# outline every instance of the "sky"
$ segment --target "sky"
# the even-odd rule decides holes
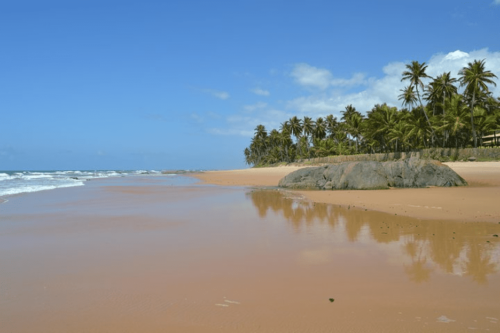
[[[449,70],[454,77],[469,61],[486,59],[486,68],[500,77],[500,0],[344,1],[320,0],[192,0],[174,1],[138,0],[0,0],[0,170],[141,169],[229,169],[245,167],[243,151],[249,144],[255,127],[261,123],[271,130],[293,116],[315,118],[332,114],[340,119],[341,113],[349,103],[364,113],[380,102],[401,107],[397,97],[405,84],[400,81],[405,65],[414,60],[427,63],[429,75],[435,76]],[[500,96],[500,83],[497,79],[498,87],[491,87],[496,97]]]

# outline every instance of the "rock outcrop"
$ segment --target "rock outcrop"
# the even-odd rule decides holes
[[[280,180],[279,187],[295,189],[307,189],[338,190],[343,189],[348,190],[357,189],[361,190],[372,189],[386,189],[391,187],[408,188],[418,188],[432,186],[448,187],[453,186],[464,186],[468,183],[449,167],[437,161],[431,160],[423,160],[416,158],[411,158],[403,160],[383,162],[369,161],[352,162],[316,167],[303,168],[291,173]]]

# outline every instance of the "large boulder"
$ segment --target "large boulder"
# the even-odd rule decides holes
[[[386,189],[390,187],[415,188],[433,186],[463,186],[467,185],[466,181],[450,168],[438,161],[430,160],[423,160],[414,157],[404,160],[382,162],[370,161],[348,162],[332,165],[304,168],[291,173],[280,180],[279,187],[295,189],[320,189],[324,190],[341,189],[357,189],[361,190],[372,189]]]

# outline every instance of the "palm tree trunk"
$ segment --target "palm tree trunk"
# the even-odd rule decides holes
[[[421,100],[418,89],[418,85],[415,85],[417,96],[421,107],[426,119],[429,126],[431,130],[432,136],[432,142],[433,140],[435,135],[434,131],[432,127],[429,119],[421,101]]]
[[[473,115],[475,100],[475,90],[473,93],[471,108],[470,113],[471,111],[471,123],[473,138],[474,144],[474,148],[477,148],[477,138],[475,129],[474,124],[474,120]]]

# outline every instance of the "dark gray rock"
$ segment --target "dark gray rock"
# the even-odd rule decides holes
[[[382,162],[370,161],[348,162],[332,165],[300,169],[291,173],[280,180],[279,186],[294,189],[322,189],[326,190],[339,189],[386,189],[390,187],[413,188],[433,186],[466,186],[467,182],[447,166],[433,160],[421,160],[413,157],[405,160]]]

